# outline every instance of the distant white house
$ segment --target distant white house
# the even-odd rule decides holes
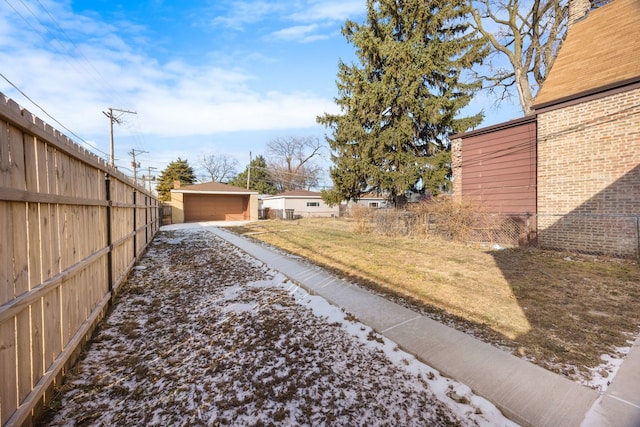
[[[289,219],[305,217],[330,217],[339,215],[339,206],[330,207],[322,200],[319,192],[303,190],[294,190],[274,195],[263,197],[261,210],[269,209],[269,217],[274,218]]]
[[[370,208],[385,208],[390,207],[387,197],[378,194],[372,193],[362,195],[357,201],[350,201],[348,204],[349,207],[356,205],[365,207]]]

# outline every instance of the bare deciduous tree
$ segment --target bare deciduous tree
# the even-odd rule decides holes
[[[217,155],[213,154],[202,154],[199,160],[199,164],[207,172],[209,178],[214,182],[222,182],[232,178],[237,173],[238,161],[234,158],[224,154]]]
[[[506,58],[509,62],[507,67],[492,66],[487,75],[482,76],[489,84],[489,89],[498,95],[499,99],[504,99],[510,96],[512,87],[516,88],[521,107],[525,115],[530,114],[534,98],[540,86],[545,79],[554,62],[559,48],[566,35],[569,0],[470,0],[473,7],[473,25],[489,42],[496,57]]]
[[[277,138],[268,142],[267,147],[267,168],[272,179],[280,191],[289,191],[295,189],[309,189],[318,183],[319,177],[321,172],[321,168],[313,162],[313,158],[320,154],[322,145],[317,138],[309,137],[289,137],[285,138]]]

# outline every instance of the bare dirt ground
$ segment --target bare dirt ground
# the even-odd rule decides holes
[[[203,230],[161,231],[120,292],[112,310],[94,336],[90,347],[68,377],[40,424],[55,426],[78,425],[396,425],[408,426],[439,425],[512,425],[492,404],[474,394],[464,385],[442,377],[434,370],[399,350],[395,345],[316,296],[311,296],[287,282],[285,278],[214,235]]]

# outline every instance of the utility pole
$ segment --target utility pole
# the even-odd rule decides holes
[[[103,111],[103,114],[109,118],[110,124],[110,157],[109,164],[111,167],[115,167],[114,154],[114,147],[113,128],[113,124],[115,123],[122,124],[121,115],[116,117],[113,113],[113,111],[121,112],[122,113],[137,114],[137,112],[128,110],[119,109],[117,108],[109,107],[107,112]]]
[[[140,150],[136,150],[132,148],[131,152],[129,153],[132,157],[132,163],[131,163],[133,170],[134,183],[137,185],[137,169],[140,165],[140,164],[136,162],[136,154],[148,153],[148,152]]]
[[[249,157],[250,159],[248,167],[247,182],[247,187],[245,188],[249,189],[250,187],[251,166],[251,162],[252,154],[250,150]]]
[[[154,170],[158,168],[149,166],[148,169],[148,174],[145,178],[145,176],[143,176],[143,180],[147,182],[148,182],[149,192],[152,193],[151,182],[155,180],[155,176],[151,176],[151,170],[154,169]]]

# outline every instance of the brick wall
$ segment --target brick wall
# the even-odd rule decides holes
[[[621,247],[632,256],[637,250],[637,225],[631,216],[640,214],[640,88],[538,114],[538,182],[539,244],[544,247],[551,247],[590,252],[619,253]],[[629,219],[621,220],[611,216],[625,216]]]

